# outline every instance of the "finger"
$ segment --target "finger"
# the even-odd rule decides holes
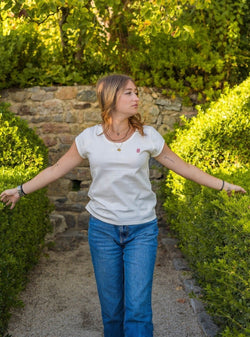
[[[238,185],[234,186],[235,188],[234,187],[235,192],[246,193],[245,189],[240,186],[236,186]]]
[[[13,203],[12,202],[11,200],[7,200],[5,203],[6,206],[8,206]]]
[[[10,200],[6,203],[6,206],[12,205],[10,207],[10,209],[13,209],[15,206],[16,202]]]
[[[4,201],[5,197],[6,197],[5,194],[1,194],[0,198],[1,196],[1,201]]]
[[[10,196],[6,193],[2,193],[1,196],[2,201],[3,200],[9,197]]]
[[[11,210],[15,207],[15,203],[13,202],[10,208]]]
[[[3,197],[8,195],[7,190],[6,190],[2,192],[1,191],[0,197]]]

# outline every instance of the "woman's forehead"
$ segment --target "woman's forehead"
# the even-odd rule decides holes
[[[136,85],[130,80],[128,80],[124,88],[126,90],[131,89],[135,90],[133,89],[137,89]]]

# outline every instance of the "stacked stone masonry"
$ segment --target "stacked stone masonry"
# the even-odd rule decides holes
[[[86,128],[101,122],[100,117],[100,112],[96,98],[95,86],[69,86],[65,87],[60,86],[56,87],[35,87],[23,89],[8,89],[0,91],[0,101],[11,103],[10,110],[28,122],[29,126],[35,130],[38,135],[42,138],[49,151],[49,163],[53,164],[68,150],[77,135]],[[79,231],[87,229],[88,217],[85,207],[88,201],[87,193],[91,180],[89,168],[87,160],[83,160],[82,166],[76,168],[64,177],[53,183],[48,188],[48,193],[50,200],[55,204],[55,210],[51,216],[51,219],[54,226],[54,234],[70,229]],[[164,97],[153,88],[139,88],[140,106],[139,111],[145,121],[145,123],[154,127],[163,135],[168,131],[172,129],[174,125],[179,119],[182,114],[189,118],[195,115],[196,111],[190,107],[184,107],[180,99],[171,100]],[[156,168],[153,164],[150,173],[154,188],[157,189],[159,180],[163,178],[162,171]],[[161,208],[158,204],[157,210],[160,214]]]

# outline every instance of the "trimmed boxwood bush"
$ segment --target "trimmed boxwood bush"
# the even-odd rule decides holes
[[[249,250],[250,240],[250,204],[249,189],[250,175],[249,168],[250,130],[250,77],[244,82],[230,91],[215,102],[204,112],[200,106],[197,117],[190,120],[183,119],[183,124],[174,134],[165,136],[167,140],[172,140],[171,148],[186,161],[199,167],[209,173],[228,181],[242,186],[249,192],[245,195],[239,194],[228,197],[225,191],[219,192],[184,179],[173,172],[169,171],[167,176],[165,208],[172,228],[177,234],[180,240],[180,245],[204,291],[203,298],[208,310],[215,318],[221,329],[220,336],[249,336],[250,332],[249,290],[250,268]]]
[[[27,274],[30,269],[38,260],[46,233],[50,230],[49,214],[51,209],[45,188],[27,196],[19,201],[13,210],[11,210],[0,202],[0,336],[2,336],[7,327],[8,320],[10,316],[10,309],[21,304],[18,296],[20,292],[24,287],[27,281]],[[21,183],[30,179],[47,165],[47,150],[42,141],[38,137],[33,130],[29,129],[27,123],[12,114],[9,110],[7,104],[0,104],[0,191],[9,188],[13,188]]]

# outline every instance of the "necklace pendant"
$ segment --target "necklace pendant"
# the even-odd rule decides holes
[[[116,148],[118,149],[116,150],[120,152],[121,150],[121,148]]]

